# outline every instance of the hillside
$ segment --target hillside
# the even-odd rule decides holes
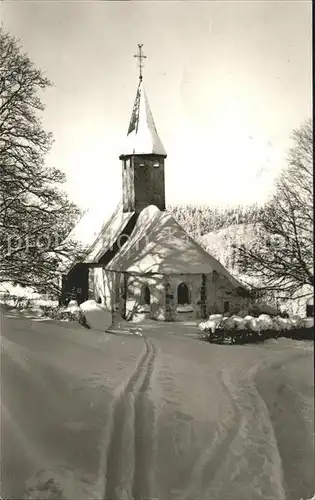
[[[244,245],[246,246],[255,239],[259,227],[255,224],[242,224],[234,224],[206,234],[200,237],[199,240],[200,244],[210,253],[216,258],[231,272],[235,275],[240,273],[239,272],[236,261],[237,253],[233,247],[234,243],[238,246]]]
[[[259,227],[259,222],[263,208],[257,205],[220,208],[205,206],[182,205],[176,206],[169,206],[168,209],[180,225],[202,246],[212,255],[217,259],[238,279],[246,283],[252,283],[247,276],[241,274],[237,267],[237,252],[233,247],[234,243],[238,246],[247,245],[255,238]]]
[[[258,280],[251,278],[245,274],[240,272],[236,263],[236,251],[233,247],[233,244],[240,246],[247,246],[255,239],[259,229],[259,224],[234,224],[209,233],[205,234],[198,239],[199,243],[212,255],[222,263],[235,278],[244,283],[259,286]],[[284,309],[291,314],[298,314],[304,316],[305,312],[307,297],[294,299],[295,301],[277,302],[281,309]],[[309,292],[311,296],[313,292],[310,287],[305,286],[299,293],[301,295]]]
[[[167,209],[184,229],[195,238],[202,236],[215,231],[233,226],[246,225],[257,225],[263,210],[262,206],[254,205],[247,206],[225,207],[220,208],[208,206],[180,205],[175,206],[168,206]]]

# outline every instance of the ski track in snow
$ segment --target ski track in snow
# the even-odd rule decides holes
[[[283,471],[272,424],[263,400],[250,380],[243,387],[239,387],[226,367],[218,374],[221,384],[221,389],[229,398],[233,412],[233,418],[229,418],[225,421],[218,422],[218,431],[211,442],[205,445],[205,449],[197,461],[189,478],[189,482],[182,499],[188,500],[195,497],[198,491],[200,498],[215,499],[219,498],[236,499],[240,498],[252,500],[258,498],[264,499],[269,498],[281,500],[285,498],[283,483]],[[234,488],[232,482],[239,479],[245,484],[245,489],[241,492],[239,483]],[[258,370],[257,365],[253,371]]]
[[[132,498],[140,498],[140,490],[145,489],[148,496],[151,489],[150,485],[152,480],[150,462],[154,448],[153,442],[154,437],[148,427],[152,424],[149,420],[150,416],[147,410],[147,398],[146,393],[149,387],[151,377],[154,370],[154,365],[157,351],[150,339],[144,338],[146,349],[145,353],[139,363],[135,372],[129,381],[125,389],[119,397],[114,408],[111,435],[106,461],[104,499],[119,500],[128,500]]]
[[[216,474],[220,468],[226,456],[230,450],[231,445],[236,437],[239,431],[238,425],[242,419],[238,408],[225,384],[222,379],[222,389],[228,396],[230,400],[234,414],[233,419],[228,418],[226,422],[224,420],[218,424],[218,431],[215,435],[213,441],[208,445],[200,456],[195,465],[189,478],[189,482],[183,495],[183,499],[188,500],[194,498],[195,492],[201,490],[208,485],[210,485]],[[205,476],[206,478],[206,485],[205,482]]]
[[[233,417],[229,415],[220,421],[211,441],[204,446],[192,467],[181,492],[180,499],[203,498],[214,499],[218,498],[237,499],[241,496],[244,500],[261,499],[283,500],[286,496],[286,480],[276,434],[268,407],[255,384],[255,374],[271,367],[278,368],[285,360],[271,363],[265,358],[255,363],[240,376],[234,377],[233,371],[226,367],[219,371],[218,376],[222,391],[230,401]],[[103,500],[155,499],[156,487],[154,469],[156,454],[156,438],[157,434],[154,410],[148,397],[148,393],[157,355],[157,349],[151,340],[144,337],[146,350],[128,384],[117,399],[114,409],[108,450],[104,474],[105,479]],[[302,356],[300,352],[286,358],[287,363]]]
[[[61,485],[62,498],[93,498],[101,500],[162,500],[166,499],[231,500],[297,500],[311,498],[314,490],[312,467],[314,459],[311,447],[312,433],[309,415],[314,405],[311,395],[310,354],[314,347],[304,343],[294,345],[268,344],[264,347],[222,347],[202,345],[190,338],[176,338],[169,335],[156,337],[143,336],[131,377],[130,372],[108,401],[109,412],[103,429],[101,418],[100,429],[103,438],[99,441],[102,463],[97,462],[95,475],[85,482],[79,470],[54,467],[45,456],[45,450],[37,441],[33,444],[25,432],[16,425],[8,406],[3,408],[4,420],[11,422],[12,432],[28,452],[29,457],[36,467],[45,469],[44,482],[52,477]],[[26,347],[15,345],[12,339],[2,338],[3,356],[9,356],[22,373],[30,376],[33,360]],[[45,388],[40,378],[34,376],[32,387],[44,394]],[[60,402],[56,392],[52,391],[49,398],[57,409]],[[193,395],[195,388],[202,401],[200,405]],[[29,498],[39,498],[32,486]],[[110,351],[115,360],[120,350]],[[181,452],[175,454],[178,444]]]

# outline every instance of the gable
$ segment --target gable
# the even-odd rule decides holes
[[[242,286],[237,280],[233,278],[223,266],[207,252],[192,238],[186,232],[174,219],[170,213],[160,211],[156,206],[149,206],[140,213],[134,229],[129,239],[107,266],[108,270],[128,272],[138,274],[164,274],[168,275],[175,274],[209,274],[214,271],[226,277],[234,287]]]

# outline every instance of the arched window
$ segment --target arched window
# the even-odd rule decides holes
[[[141,293],[141,304],[144,305],[150,305],[151,299],[151,293],[149,287],[146,285],[145,284],[142,288]]]
[[[179,305],[191,304],[190,303],[190,292],[188,287],[186,283],[183,282],[179,284],[177,290],[177,301]]]

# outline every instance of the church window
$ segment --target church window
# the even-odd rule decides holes
[[[160,166],[158,161],[155,161],[153,165],[156,169],[157,168]]]
[[[191,301],[190,296],[190,292],[188,287],[186,283],[183,282],[179,284],[177,290],[177,301],[179,305],[191,304],[190,303]]]
[[[149,287],[146,285],[145,284],[142,288],[141,293],[141,304],[144,305],[150,305],[151,299],[151,293]]]
[[[230,312],[229,311],[229,307],[230,305],[228,301],[225,301],[224,304],[224,313]]]

